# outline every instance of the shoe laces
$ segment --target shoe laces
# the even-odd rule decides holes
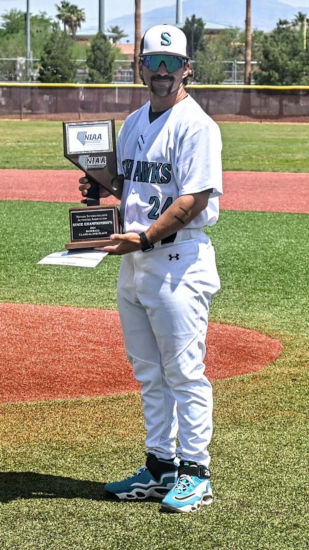
[[[182,474],[178,479],[177,483],[176,484],[175,489],[180,492],[185,492],[193,483],[192,477],[190,475],[186,474]]]
[[[143,466],[136,471],[135,473],[130,476],[129,477],[131,478],[137,475],[139,475],[143,473],[147,468],[145,465]]]

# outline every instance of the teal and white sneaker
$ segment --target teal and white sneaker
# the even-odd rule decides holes
[[[179,469],[179,477],[176,484],[163,499],[161,510],[167,512],[174,512],[185,513],[197,511],[202,505],[208,505],[212,503],[213,497],[210,481],[210,471],[204,466],[187,461],[181,461]]]
[[[163,498],[177,482],[179,461],[178,459],[170,460],[157,459],[155,455],[149,453],[147,456],[146,465],[137,470],[136,473],[121,481],[108,483],[105,485],[104,490],[109,496],[113,495],[117,497],[121,500],[142,500],[150,497]]]

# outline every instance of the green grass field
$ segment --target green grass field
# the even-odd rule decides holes
[[[223,141],[223,170],[276,171],[291,172],[309,172],[309,134],[307,125],[287,124],[248,124],[220,123]],[[62,122],[48,121],[0,121],[0,128],[2,139],[0,153],[0,168],[5,169],[15,168],[44,169],[72,169],[73,165],[63,156]],[[121,123],[117,123],[118,130]]]
[[[285,349],[276,362],[258,373],[215,382],[215,429],[211,447],[213,484],[215,499],[213,506],[194,514],[184,516],[160,514],[158,502],[118,503],[102,499],[102,483],[131,473],[143,463],[144,432],[140,398],[138,393],[104,398],[65,400],[50,402],[8,404],[0,406],[1,430],[0,481],[0,545],[3,550],[290,550],[304,550],[308,548],[307,526],[308,522],[306,483],[308,456],[308,410],[307,399],[308,377],[308,216],[297,214],[223,211],[218,224],[209,231],[216,249],[223,290],[213,302],[210,319],[258,330],[282,341]],[[0,267],[1,271],[0,301],[83,306],[116,309],[115,287],[120,258],[109,258],[94,270],[78,268],[38,266],[37,261],[50,252],[62,249],[68,238],[68,204],[2,201],[0,205],[1,233]],[[309,171],[308,130],[306,126],[255,124],[222,124],[225,169]],[[71,168],[68,162],[62,159],[60,123],[0,122],[6,130],[0,161],[1,168]],[[26,136],[38,148],[32,158]],[[291,142],[298,154],[291,153]]]

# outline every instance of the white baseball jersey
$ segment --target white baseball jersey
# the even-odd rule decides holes
[[[118,173],[123,174],[125,179],[121,209],[121,215],[124,232],[144,232],[179,196],[213,189],[209,199],[207,208],[185,227],[190,228],[201,228],[206,225],[214,225],[218,219],[219,207],[219,196],[222,192],[221,137],[218,126],[201,108],[195,100],[188,96],[151,123],[149,121],[150,101],[127,118],[120,132],[117,145]]]
[[[191,460],[208,467],[210,459],[208,448],[212,432],[212,388],[204,373],[205,340],[207,331],[209,306],[212,298],[221,288],[216,266],[215,253],[209,238],[202,229],[206,225],[214,225],[218,218],[219,196],[222,192],[221,157],[221,140],[219,128],[189,96],[149,123],[149,102],[127,118],[121,130],[118,142],[119,173],[123,173],[125,178],[121,210],[124,231],[144,232],[179,196],[212,189],[207,208],[183,229],[179,230],[173,242],[156,242],[153,250],[144,253],[140,250],[123,255],[118,284],[118,304],[127,355],[133,366],[135,378],[140,382],[146,430],[146,449],[158,458],[171,459],[178,452],[182,460]],[[180,446],[176,450],[177,434]]]

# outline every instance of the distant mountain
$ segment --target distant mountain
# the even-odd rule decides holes
[[[182,7],[183,17],[183,21],[188,17],[194,14],[198,17],[202,17],[205,22],[218,23],[224,25],[242,28],[245,28],[245,0],[185,0]],[[279,19],[287,19],[291,21],[298,11],[309,14],[309,7],[293,7],[284,3],[279,0],[252,0],[252,28],[269,31],[273,29]],[[156,9],[143,13],[142,20],[142,32],[154,24],[167,23],[175,24],[176,7],[175,9],[176,1],[173,4],[162,8]],[[134,14],[108,20],[108,25],[119,25],[129,36],[129,40],[133,43],[134,35]]]

